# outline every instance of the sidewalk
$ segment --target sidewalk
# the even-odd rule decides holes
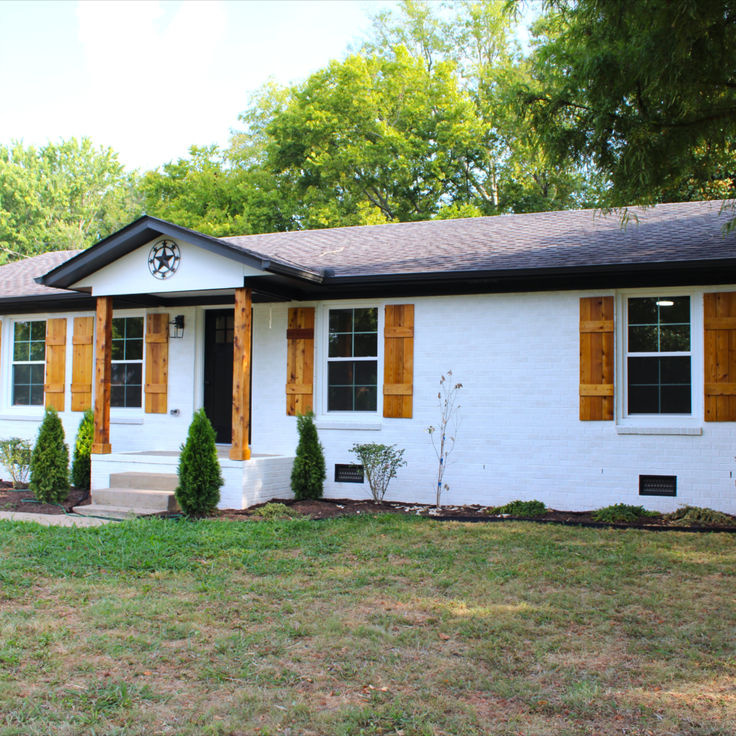
[[[59,514],[45,514],[17,512],[0,511],[0,520],[35,522],[47,526],[84,526],[86,527],[97,526],[108,523],[111,520],[105,519]]]

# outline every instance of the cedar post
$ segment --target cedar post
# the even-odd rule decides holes
[[[111,453],[110,436],[110,395],[111,373],[112,337],[112,297],[105,296],[96,298],[96,336],[95,359],[95,396],[94,419],[94,434],[91,452],[95,454],[107,454]]]
[[[233,394],[232,417],[232,446],[230,450],[230,460],[249,460],[251,455],[248,443],[250,418],[251,343],[251,324],[252,292],[250,288],[241,287],[235,289],[234,324],[233,357]]]

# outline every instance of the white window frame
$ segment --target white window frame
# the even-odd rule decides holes
[[[145,397],[146,343],[145,338],[146,334],[147,320],[146,312],[137,310],[129,312],[113,312],[112,319],[117,319],[142,318],[143,322],[142,333],[142,356],[140,360],[111,360],[112,365],[118,364],[141,363],[141,402],[139,406],[116,406],[112,405],[112,398],[110,407],[111,413],[123,415],[140,414],[144,412],[145,408]]]
[[[315,374],[316,384],[314,388],[314,405],[318,420],[318,428],[338,428],[343,427],[353,429],[379,429],[383,410],[383,342],[385,314],[385,302],[373,300],[358,300],[347,302],[333,302],[322,304],[317,307],[317,316],[315,328],[316,349],[315,354],[316,365]],[[376,411],[327,411],[328,395],[328,373],[329,311],[333,309],[355,309],[372,308],[377,309],[377,393]]]
[[[9,361],[6,363],[10,366],[9,377],[7,384],[7,400],[6,404],[12,411],[28,411],[35,412],[44,410],[45,402],[46,362],[45,339],[44,340],[44,356],[42,360],[38,361],[17,361],[14,359],[15,347],[15,326],[20,323],[43,322],[45,326],[45,336],[48,329],[48,316],[29,315],[11,319],[7,344],[9,344]],[[42,396],[42,400],[40,404],[15,404],[13,400],[14,374],[16,365],[39,365],[43,365],[44,371],[44,377],[43,381],[44,389]]]
[[[615,383],[617,424],[623,427],[639,426],[645,428],[666,428],[679,427],[688,428],[702,425],[704,411],[703,388],[703,290],[689,287],[672,287],[623,290],[617,292],[616,328],[616,372]],[[638,357],[670,355],[674,356],[681,355],[690,357],[691,365],[691,414],[628,414],[628,298],[655,297],[667,297],[688,296],[690,300],[690,352],[656,353],[632,353]]]

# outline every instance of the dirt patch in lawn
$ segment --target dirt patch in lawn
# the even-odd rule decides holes
[[[292,499],[274,499],[271,503],[284,504],[295,518],[325,519],[346,516],[396,513],[462,521],[502,521],[508,519],[602,527],[680,529],[687,528],[726,530],[736,531],[736,516],[724,515],[729,521],[724,523],[696,526],[669,519],[666,515],[650,516],[624,523],[601,522],[596,520],[593,511],[569,512],[550,509],[540,516],[529,517],[494,514],[491,508],[478,505],[444,505],[439,513],[433,505],[392,502],[375,503],[371,500],[327,499],[296,501]],[[217,511],[216,518],[238,521],[261,520],[261,509],[268,504],[260,504],[245,510],[227,509]]]
[[[0,511],[7,511],[48,514],[62,514],[71,511],[72,507],[89,503],[89,491],[72,489],[65,501],[58,505],[45,503],[36,500],[33,492],[27,488],[13,489],[12,484],[0,480]]]

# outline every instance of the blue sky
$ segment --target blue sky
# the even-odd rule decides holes
[[[227,143],[231,129],[238,126],[237,116],[247,105],[249,95],[270,78],[282,83],[301,80],[333,58],[338,58],[370,28],[370,15],[394,4],[389,0],[24,0],[0,0],[0,144],[16,140],[35,145],[62,138],[89,136],[96,144],[113,147],[126,167],[148,169],[185,155],[191,144]]]

